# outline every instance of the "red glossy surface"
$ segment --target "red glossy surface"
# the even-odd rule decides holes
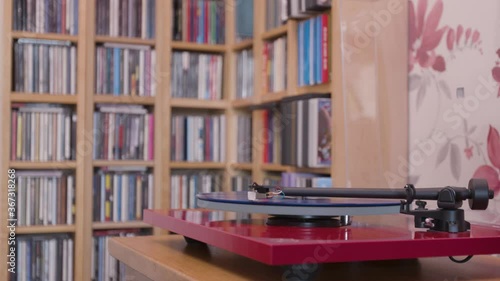
[[[144,215],[144,221],[153,225],[206,243],[270,265],[278,265],[308,263],[340,262],[374,260],[400,259],[426,257],[491,254],[500,253],[500,229],[486,226],[472,225],[471,231],[457,234],[434,232],[414,228],[412,217],[404,215],[395,215],[360,217],[354,217],[353,225],[337,228],[310,228],[275,226],[266,226],[263,220],[239,221],[212,221],[210,215],[212,211],[194,210],[175,210],[167,211],[145,210]]]

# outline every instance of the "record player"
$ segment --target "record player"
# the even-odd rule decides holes
[[[461,206],[466,199],[471,210],[486,210],[495,193],[489,189],[486,179],[471,179],[467,187],[416,188],[410,184],[401,189],[343,188],[302,188],[258,185],[254,182],[246,192],[220,192],[197,194],[197,205],[204,209],[159,211],[155,210],[144,210],[144,222],[184,236],[187,243],[212,245],[269,265],[285,266],[308,265],[319,265],[323,263],[378,260],[411,259],[426,257],[447,257],[456,262],[466,262],[474,255],[500,254],[500,228],[492,226],[469,223]],[[213,215],[220,211],[256,214],[265,214],[263,219],[242,219],[224,220]],[[428,201],[435,201],[438,207],[434,209],[425,207]],[[468,256],[459,260],[456,256]]]

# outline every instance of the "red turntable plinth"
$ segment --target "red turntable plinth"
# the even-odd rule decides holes
[[[267,226],[264,220],[214,220],[212,215],[217,212],[198,209],[194,210],[172,210],[168,211],[144,210],[144,222],[210,245],[215,246],[269,265],[286,265],[310,263],[322,263],[379,260],[405,259],[427,257],[477,255],[496,254],[500,253],[500,228],[472,224],[470,231],[459,233],[433,232],[413,227],[413,217],[401,214],[354,217],[351,225],[342,227],[323,227]]]

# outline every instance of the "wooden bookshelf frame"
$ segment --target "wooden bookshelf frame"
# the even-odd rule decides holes
[[[382,83],[377,90],[383,93],[378,100],[385,111],[381,116],[383,123],[378,125],[385,135],[380,144],[382,151],[389,152],[381,162],[384,166],[368,170],[375,163],[364,163],[365,159],[372,159],[376,155],[366,155],[366,149],[355,152],[347,150],[345,105],[349,103],[345,98],[348,93],[345,88],[346,78],[343,70],[341,20],[341,2],[356,2],[360,5],[372,6],[374,2],[386,3],[390,0],[365,1],[353,0],[333,0],[330,19],[332,57],[331,62],[332,81],[326,84],[304,87],[297,87],[297,28],[299,20],[291,19],[284,25],[269,31],[265,31],[265,1],[254,0],[254,38],[236,43],[234,12],[236,0],[226,0],[226,44],[212,45],[173,41],[171,28],[172,0],[156,0],[156,33],[154,39],[120,38],[95,35],[95,1],[79,1],[79,26],[78,35],[40,34],[12,31],[12,0],[6,0],[2,11],[0,31],[0,70],[1,108],[0,181],[5,186],[8,168],[25,169],[73,169],[76,175],[76,224],[69,226],[36,226],[19,228],[17,234],[52,233],[68,232],[74,234],[75,244],[75,281],[90,281],[92,232],[96,230],[126,228],[150,228],[145,223],[138,222],[100,223],[92,222],[92,177],[95,168],[110,165],[141,165],[152,169],[154,173],[155,208],[168,210],[170,203],[170,176],[173,169],[209,169],[222,171],[224,175],[224,190],[230,191],[231,177],[241,171],[251,172],[253,181],[261,182],[268,172],[311,172],[331,175],[336,186],[354,185],[371,186],[386,182],[379,171],[397,171],[399,157],[407,158],[407,96],[399,94],[406,91],[406,63],[395,62],[393,71],[401,73],[396,83],[389,85]],[[170,160],[170,131],[172,110],[217,110],[226,115],[227,128],[235,128],[238,111],[249,111],[249,107],[271,101],[278,101],[288,96],[310,93],[331,93],[333,117],[331,126],[334,133],[332,143],[333,161],[330,167],[318,169],[269,164],[264,164],[257,136],[262,130],[262,113],[252,110],[253,158],[251,163],[236,163],[236,134],[227,134],[227,144],[226,159],[219,163],[195,162],[176,162]],[[77,115],[77,157],[75,161],[55,163],[10,162],[10,115],[12,102],[39,102],[75,105]],[[38,38],[70,41],[78,45],[77,95],[65,96],[18,93],[12,93],[12,43],[17,38]],[[155,120],[155,159],[151,161],[117,161],[93,160],[87,148],[92,146],[93,114],[96,103],[141,104],[153,109]],[[149,45],[157,51],[157,91],[155,97],[116,97],[95,94],[94,83],[95,45],[107,42]],[[224,55],[223,99],[219,101],[208,101],[186,100],[170,97],[171,54],[173,50],[181,50],[220,53]],[[264,41],[287,35],[287,81],[286,90],[278,93],[263,93],[262,88],[262,55]],[[236,54],[242,50],[253,48],[254,58],[254,96],[243,100],[236,99],[234,93],[235,86]],[[399,28],[406,23],[406,16],[401,16],[387,28],[391,33],[375,38],[380,47],[394,52],[399,59],[406,61],[402,46],[389,46],[394,39],[407,33]],[[7,238],[8,233],[6,227],[0,227],[0,264],[0,280],[9,280],[6,266]],[[375,135],[366,136],[361,133],[366,127],[360,126],[348,136],[365,138],[364,145],[373,140]],[[389,65],[379,66],[380,80],[391,81],[387,78]],[[2,187],[0,195],[2,209],[7,199],[7,189]],[[7,220],[6,210],[0,210],[0,217],[3,223]],[[166,234],[164,230],[153,228],[153,234]],[[348,163],[363,163],[358,170]],[[390,120],[396,115],[399,120]],[[374,56],[383,56],[379,52]]]
[[[10,33],[12,18],[11,12],[12,8],[10,3],[5,3],[0,16],[0,41],[3,42],[0,46],[0,111],[2,115],[0,125],[0,132],[3,132],[0,136],[0,180],[1,184],[0,195],[2,210],[0,210],[0,219],[2,224],[6,224],[8,216],[7,211],[4,206],[8,199],[7,189],[5,185],[8,178],[7,169],[9,169],[10,155],[10,103],[11,101],[9,93],[11,92],[10,83],[5,82],[5,77],[10,77],[11,67],[11,54],[12,46]],[[7,241],[10,234],[4,225],[0,231],[0,263],[4,265],[0,269],[0,280],[7,280],[9,274],[7,266],[8,259],[7,256],[9,248]]]

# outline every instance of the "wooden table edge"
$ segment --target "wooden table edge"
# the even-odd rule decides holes
[[[191,281],[196,281],[196,280],[177,270],[170,268],[166,269],[162,263],[148,256],[146,253],[138,251],[129,247],[124,243],[125,239],[135,238],[137,237],[113,237],[108,240],[108,248],[110,255],[124,264],[154,281],[172,280]],[[140,257],[150,262],[137,262],[137,257]],[[147,268],[152,266],[154,268]]]

